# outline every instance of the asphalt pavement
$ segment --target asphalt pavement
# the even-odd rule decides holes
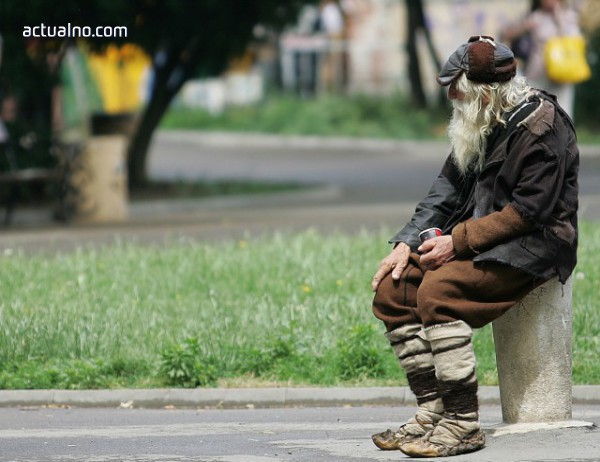
[[[124,240],[153,244],[181,238],[211,240],[258,236],[281,231],[297,231],[309,228],[352,233],[385,226],[394,231],[406,221],[438,172],[448,150],[446,143],[304,138],[286,138],[273,136],[159,132],[148,158],[151,179],[233,179],[300,182],[311,187],[296,192],[199,200],[158,201],[130,203],[128,220],[117,223],[63,225],[53,221],[48,209],[16,210],[14,224],[0,232],[0,251],[51,252],[105,245]],[[399,425],[412,414],[412,405],[403,388],[379,389],[284,389],[251,390],[113,390],[75,391],[53,390],[0,392],[0,454],[0,461],[233,461],[237,462],[304,461],[373,461],[406,459],[401,453],[379,451],[370,443],[369,434]],[[591,424],[600,425],[600,387],[574,387],[574,425],[568,428],[538,427],[502,427],[498,390],[494,387],[482,387],[482,420],[488,434],[488,448],[472,455],[454,457],[458,461],[600,461],[600,431]],[[600,220],[600,146],[582,146],[581,193],[580,218]]]
[[[183,237],[201,240],[246,238],[284,231],[297,231],[312,228],[326,232],[337,231],[354,233],[363,230],[378,230],[383,226],[394,231],[401,227],[411,215],[418,200],[424,196],[438,173],[449,150],[447,143],[438,141],[399,141],[337,138],[285,137],[270,135],[182,132],[158,132],[150,151],[148,162],[149,177],[158,180],[207,180],[226,179],[300,183],[308,187],[294,192],[198,199],[140,201],[130,202],[128,218],[120,222],[93,224],[78,222],[65,225],[53,221],[50,210],[17,208],[12,225],[0,231],[0,247],[6,249],[22,249],[26,251],[71,249],[83,246],[108,244],[123,240],[144,243],[158,243]],[[600,146],[581,146],[580,197],[580,219],[600,220]]]
[[[370,435],[398,425],[413,415],[414,408],[402,406],[319,407],[260,409],[251,408],[226,410],[212,409],[130,409],[126,402],[121,409],[95,409],[35,407],[0,409],[0,462],[82,461],[105,462],[275,462],[279,461],[316,462],[340,462],[345,461],[368,462],[409,460],[399,451],[380,451],[371,442]],[[502,425],[499,406],[486,406],[480,408],[481,420],[486,433],[487,447],[476,453],[453,457],[452,461],[517,462],[600,461],[600,430],[591,423],[600,423],[600,406],[577,406],[574,415],[578,422],[569,428],[549,425],[526,428]]]

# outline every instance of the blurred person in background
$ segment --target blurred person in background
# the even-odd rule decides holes
[[[573,118],[574,94],[574,84],[559,84],[550,80],[547,75],[544,60],[544,49],[548,39],[559,36],[576,36],[581,35],[578,12],[572,8],[563,0],[533,0],[530,13],[518,23],[510,25],[502,31],[501,37],[503,41],[515,43],[519,39],[518,43],[526,43],[528,48],[525,62],[524,74],[531,85],[537,88],[544,89],[556,96],[560,105]]]
[[[322,81],[324,90],[338,92],[344,88],[346,78],[345,73],[345,18],[341,7],[336,0],[323,0],[320,6],[319,29],[327,38],[328,48],[322,64]]]
[[[529,86],[524,76],[516,77],[516,62],[510,48],[486,36],[474,36],[458,48],[448,59],[437,78],[439,84],[447,87],[453,110],[448,132],[452,150],[426,198],[419,203],[411,220],[390,241],[395,247],[381,262],[372,282],[374,315],[383,322],[389,342],[407,376],[409,386],[416,397],[416,416],[394,431],[390,430],[371,436],[375,445],[384,450],[398,449],[412,457],[442,457],[472,452],[484,447],[485,439],[479,420],[475,355],[472,343],[473,329],[483,327],[499,317],[540,284],[556,276],[564,284],[576,265],[578,188],[578,150],[572,121],[553,96]],[[437,228],[430,239],[422,240],[421,232]]]

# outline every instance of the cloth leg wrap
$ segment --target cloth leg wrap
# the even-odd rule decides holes
[[[444,406],[444,415],[428,441],[448,446],[456,444],[466,437],[480,431],[477,391],[478,387],[475,371],[476,360],[471,341],[472,335],[472,328],[462,320],[449,323],[435,325],[425,329],[425,333],[431,344],[436,373]]]
[[[477,391],[478,387],[475,371],[476,360],[471,341],[472,335],[472,329],[462,321],[435,325],[425,329],[426,335],[432,346],[433,359],[446,413],[457,414],[470,414],[478,411]]]
[[[444,412],[434,366],[433,357],[430,344],[426,337],[421,324],[407,324],[385,334],[406,373],[409,386],[416,397],[419,407],[435,413]]]

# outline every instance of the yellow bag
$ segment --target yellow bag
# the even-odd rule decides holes
[[[549,39],[546,43],[544,50],[544,58],[548,77],[553,81],[557,83],[579,83],[589,79],[591,76],[591,70],[588,64],[586,56],[586,46],[584,38],[580,36],[562,36]]]

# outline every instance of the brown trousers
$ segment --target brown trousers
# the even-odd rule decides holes
[[[434,270],[427,270],[420,265],[420,255],[411,253],[408,264],[399,280],[394,281],[390,273],[381,281],[373,301],[373,314],[384,323],[388,332],[408,323],[421,323],[425,326],[462,320],[474,328],[482,327],[500,316],[542,282],[533,276],[523,271],[506,265],[490,262],[476,264],[470,259],[456,260],[448,263]]]

